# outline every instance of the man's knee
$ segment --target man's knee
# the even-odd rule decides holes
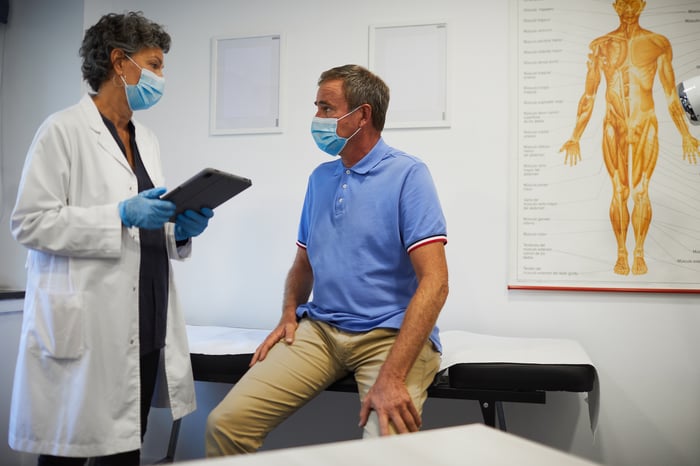
[[[207,418],[205,428],[205,443],[206,455],[207,457],[218,456],[223,456],[227,453],[224,452],[224,444],[228,442],[228,435],[224,432],[228,429],[223,422],[219,411],[216,408],[210,412]]]
[[[205,448],[207,457],[225,456],[255,452],[259,447],[261,442],[257,441],[245,436],[240,430],[241,425],[237,419],[237,412],[224,409],[219,405],[210,412],[207,418],[205,430]]]
[[[216,406],[209,414],[206,421],[205,432],[207,437],[212,436],[217,436],[220,432],[225,423],[223,421],[223,417],[220,409]]]

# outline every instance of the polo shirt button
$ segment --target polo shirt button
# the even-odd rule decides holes
[[[339,198],[338,202],[341,203],[343,203],[343,198]]]
[[[346,169],[345,173],[349,175],[351,173],[349,169]]]
[[[343,189],[347,189],[347,184],[343,184],[342,187]]]

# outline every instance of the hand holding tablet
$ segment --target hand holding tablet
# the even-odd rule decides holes
[[[212,168],[205,168],[187,180],[171,191],[162,196],[162,199],[172,201],[176,206],[176,211],[170,219],[173,223],[177,215],[189,209],[199,212],[204,207],[214,209],[252,185],[252,181],[250,179]]]

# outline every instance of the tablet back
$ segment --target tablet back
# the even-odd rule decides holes
[[[252,182],[250,179],[212,168],[205,168],[162,197],[163,199],[172,201],[176,206],[176,212],[170,220],[173,221],[177,215],[189,209],[198,211],[205,207],[214,209],[234,196],[251,186]]]

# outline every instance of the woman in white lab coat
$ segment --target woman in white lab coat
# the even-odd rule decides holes
[[[168,222],[175,205],[158,198],[165,190],[158,143],[153,133],[132,119],[132,111],[147,108],[158,101],[163,90],[163,55],[169,51],[170,37],[163,28],[137,13],[105,15],[86,32],[81,48],[83,76],[93,90],[74,106],[50,116],[38,130],[28,152],[11,221],[13,237],[29,249],[27,263],[28,271],[23,323],[12,397],[9,443],[15,449],[39,454],[38,465],[83,465],[89,456],[98,464],[138,465],[148,411],[158,381],[158,393],[177,419],[195,410],[195,396],[184,320],[175,291],[170,260],[189,256],[192,237],[202,233],[212,212],[208,209],[179,215],[174,223]]]

